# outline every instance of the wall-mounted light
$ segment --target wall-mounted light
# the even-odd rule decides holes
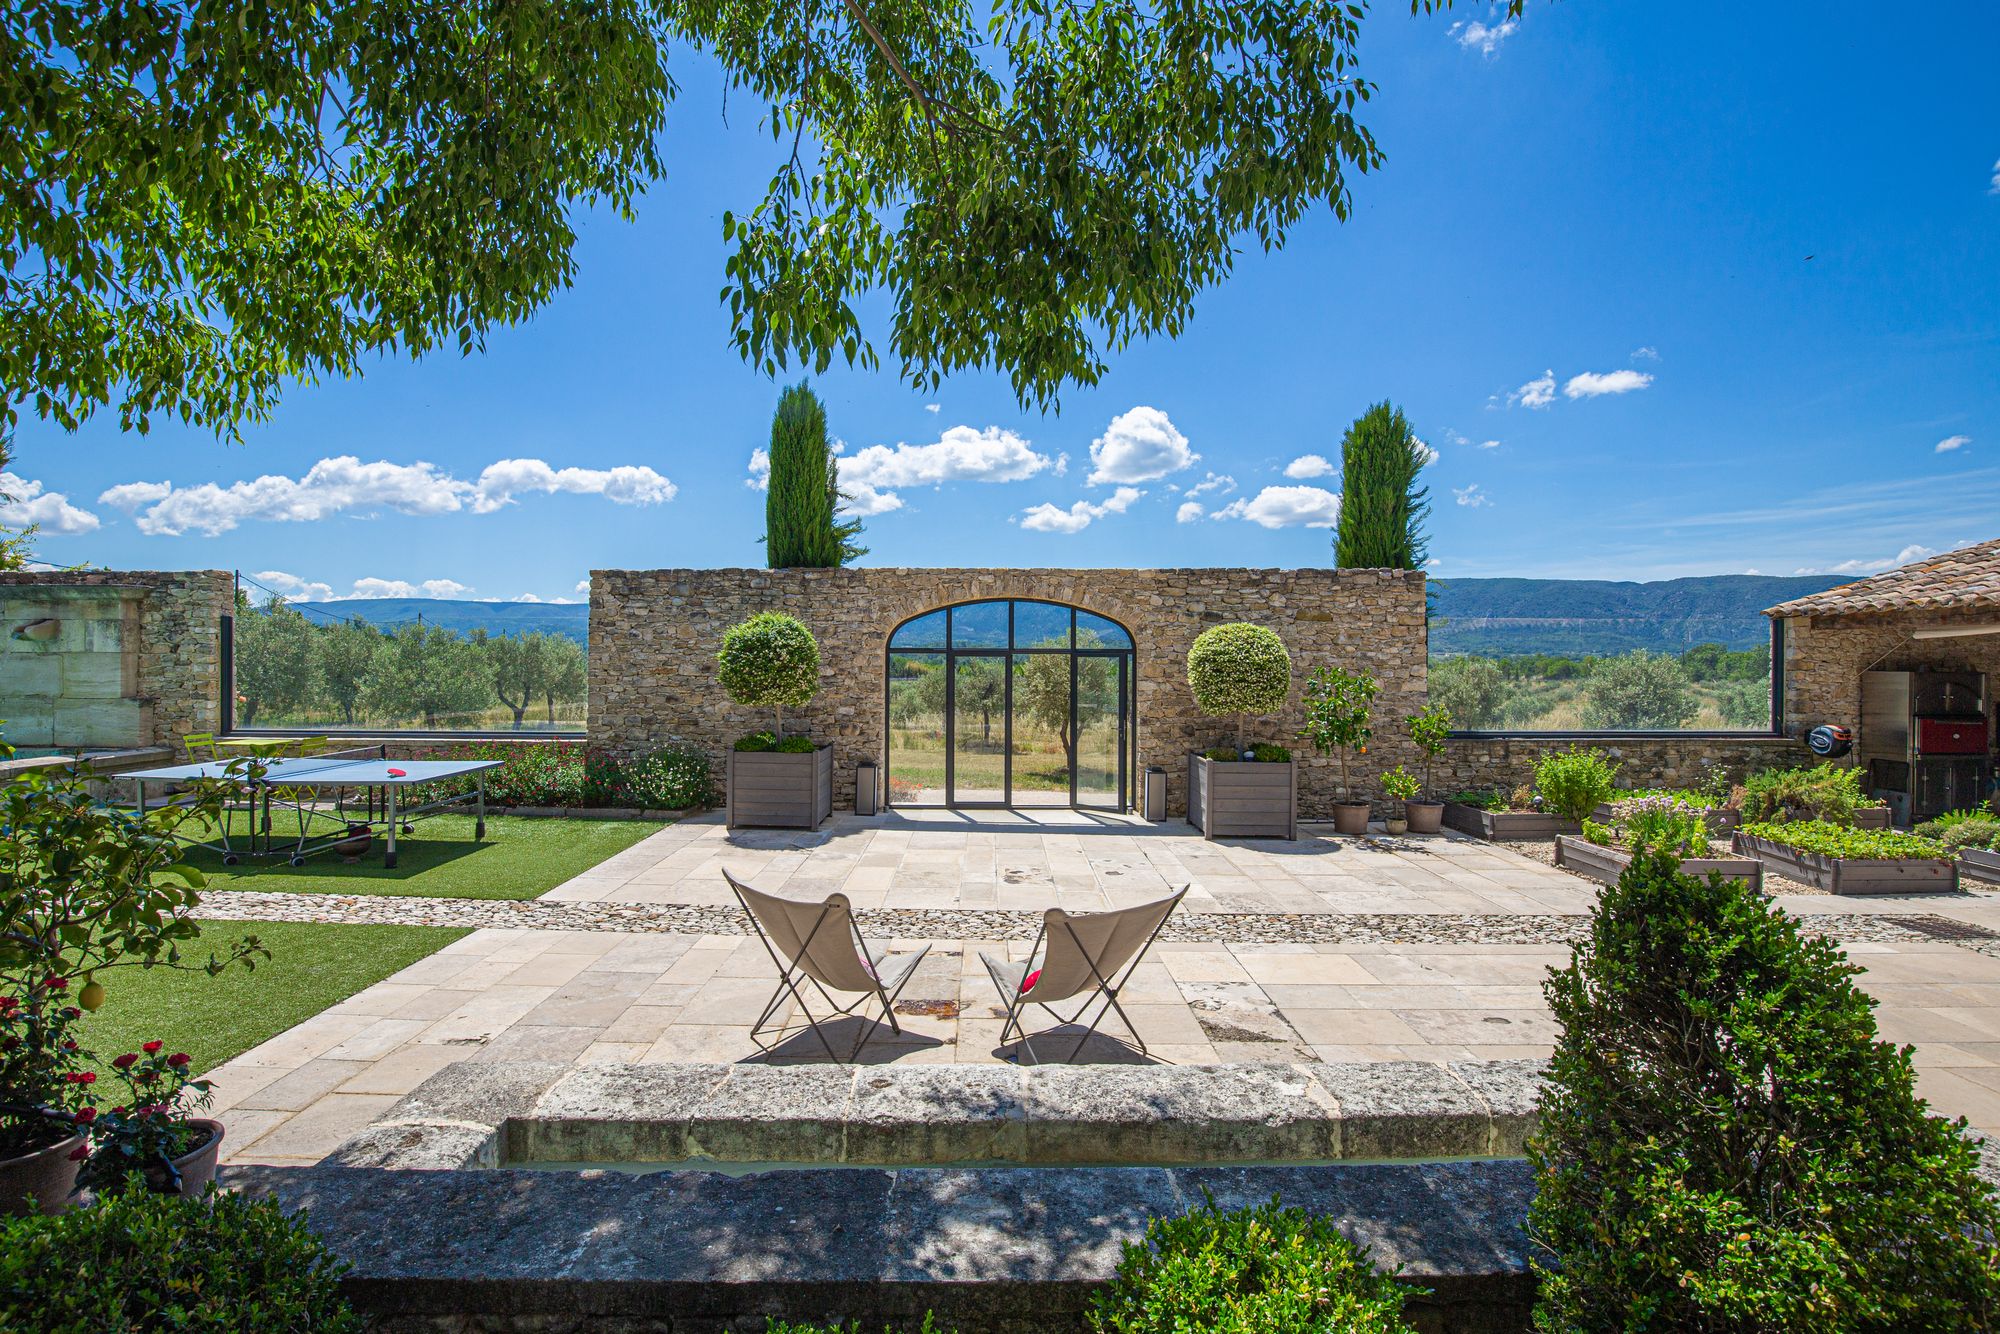
[[[42,618],[16,627],[12,633],[12,638],[34,642],[45,642],[55,639],[60,632],[61,624],[57,618]]]

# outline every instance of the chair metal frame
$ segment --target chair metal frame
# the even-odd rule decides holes
[[[1009,1043],[1009,1030],[1018,1030],[1020,1046],[1034,1064],[1041,1064],[1021,1017],[1029,1005],[1038,1005],[1056,1019],[1056,1028],[1078,1023],[1101,995],[1105,1003],[1087,1026],[1064,1063],[1073,1062],[1107,1016],[1115,1011],[1130,1034],[1141,1056],[1151,1055],[1145,1042],[1117,998],[1157,940],[1187,891],[1185,886],[1173,896],[1173,902],[1120,973],[1115,983],[1104,976],[1098,961],[1076,933],[1068,913],[1059,911],[1046,915],[1027,957],[1027,975],[1037,958],[1043,956],[1049,930],[1048,916],[1057,916],[1089,968],[1097,990],[1085,995],[1075,1015],[1065,1018],[1054,1006],[1063,1002],[1046,1003],[1032,1000],[1032,988],[1015,987],[998,1044],[1003,1047]]]
[[[892,1008],[931,947],[928,942],[912,954],[895,957],[910,960],[892,989],[882,986],[877,961],[860,932],[851,910],[845,907],[849,934],[859,958],[867,962],[869,974],[877,980],[872,991],[862,991],[850,1005],[840,1006],[824,986],[796,960],[788,961],[776,946],[741,891],[745,888],[725,870],[724,875],[756,934],[779,971],[779,986],[750,1030],[752,1041],[767,1054],[783,1043],[783,1038],[767,1043],[760,1035],[787,995],[796,1002],[807,1025],[835,1064],[853,1064],[885,1020],[895,1035],[903,1033]],[[835,1051],[820,1025],[841,1016],[863,1018],[855,1012],[872,997],[880,1001],[881,1014],[870,1021],[844,1061]],[[834,894],[819,906],[819,915],[801,942],[798,958],[803,959],[836,907]],[[823,1020],[813,1015],[800,987],[799,978],[811,983],[830,1011]],[[775,1031],[782,1035],[789,1024],[780,1024]]]

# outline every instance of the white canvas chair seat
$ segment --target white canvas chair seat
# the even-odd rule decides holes
[[[1067,1059],[1074,1060],[1105,1017],[1115,1010],[1142,1055],[1147,1053],[1146,1044],[1120,1005],[1117,997],[1190,887],[1184,886],[1166,898],[1118,910],[1074,915],[1058,908],[1048,910],[1027,959],[1014,963],[981,953],[980,958],[1008,1010],[999,1045],[1008,1045],[1010,1033],[1019,1032],[1022,1052],[1037,1061],[1021,1018],[1029,1004],[1042,1006],[1061,1026],[1077,1023],[1101,996],[1103,1002]],[[1054,1006],[1080,998],[1075,1014],[1065,1017]]]
[[[846,1059],[851,1063],[885,1020],[896,1034],[901,1032],[893,1010],[894,1001],[929,951],[928,943],[913,953],[892,955],[871,948],[858,931],[847,896],[837,892],[818,903],[788,900],[749,887],[725,870],[724,875],[779,970],[779,987],[751,1029],[752,1040],[767,1051],[759,1036],[787,997],[794,1001],[831,1060],[841,1061],[808,1004],[800,982],[809,983],[832,1012],[825,1017],[853,1015],[871,996],[879,1001],[881,1013],[864,1030]],[[834,1001],[832,992],[860,994],[845,1007]]]

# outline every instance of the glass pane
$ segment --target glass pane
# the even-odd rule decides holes
[[[1544,731],[1561,730],[1767,730],[1771,727],[1769,643],[1702,643],[1672,651],[1642,648],[1603,652],[1585,635],[1578,646],[1519,651],[1496,639],[1501,648],[1489,652],[1480,632],[1458,628],[1434,637],[1429,668],[1429,699],[1447,709],[1454,727],[1470,730]],[[1641,626],[1640,630],[1664,641],[1668,631]]]
[[[1071,657],[1068,653],[1018,654],[1012,658],[1013,688],[1013,799],[1017,806],[1067,806],[1070,801],[1069,765]]]
[[[995,601],[969,604],[952,609],[952,648],[962,650],[968,648],[1008,648],[1008,602]]]
[[[1077,647],[1082,648],[1098,647],[1128,649],[1133,646],[1130,636],[1117,624],[1103,617],[1079,609],[1077,613]]]
[[[945,611],[939,610],[924,615],[904,624],[895,631],[890,642],[891,649],[943,649],[946,645]]]
[[[959,804],[1000,804],[1006,802],[1006,713],[1004,656],[956,658],[952,721],[953,801]]]
[[[1121,788],[1120,756],[1121,752],[1120,702],[1125,684],[1121,658],[1077,657],[1077,737],[1077,803],[1084,806],[1115,807],[1120,804]]]
[[[1022,601],[1015,604],[1014,648],[1070,648],[1070,608],[1054,604]]]
[[[943,805],[946,797],[944,711],[946,670],[942,653],[890,653],[888,691],[889,736],[887,782],[890,805]]]

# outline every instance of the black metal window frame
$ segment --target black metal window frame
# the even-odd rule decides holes
[[[883,760],[885,793],[894,774],[890,712],[893,683],[889,669],[895,655],[938,657],[945,675],[944,726],[945,801],[941,806],[898,803],[889,794],[885,804],[913,809],[1013,809],[1013,657],[1066,655],[1070,660],[1069,682],[1070,746],[1065,758],[1069,776],[1069,809],[1126,811],[1132,809],[1132,778],[1136,770],[1136,638],[1125,624],[1090,608],[1037,598],[975,598],[934,607],[900,621],[887,636],[883,656]],[[995,802],[956,801],[956,664],[965,658],[994,658],[1004,662],[1002,800]],[[1111,805],[1079,801],[1077,754],[1082,732],[1079,716],[1079,658],[1101,658],[1118,662],[1118,777]],[[1068,613],[1068,647],[1017,646],[1016,610],[1021,603],[1060,608]],[[962,608],[997,604],[1007,606],[1007,644],[956,645],[956,611]],[[1078,614],[1106,621],[1126,636],[1128,647],[1078,648]],[[943,645],[897,647],[896,636],[908,625],[943,612]]]
[[[1614,741],[1635,739],[1730,740],[1743,741],[1786,738],[1784,649],[1785,635],[1783,618],[1773,617],[1770,624],[1771,662],[1769,689],[1769,723],[1765,728],[1713,729],[1575,729],[1553,730],[1503,729],[1455,729],[1449,735],[1454,739],[1493,740]]]

